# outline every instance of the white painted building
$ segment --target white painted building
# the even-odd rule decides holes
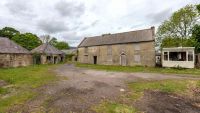
[[[163,48],[162,51],[162,66],[165,67],[175,67],[190,68],[194,68],[195,66],[195,51],[194,53],[195,47],[175,47],[173,48]]]

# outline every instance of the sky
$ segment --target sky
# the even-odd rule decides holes
[[[53,37],[55,37],[59,40],[68,42],[70,46],[77,46],[81,42],[84,37],[88,37],[100,35],[110,33],[116,33],[136,30],[149,28],[152,26],[158,27],[164,20],[168,19],[173,12],[189,4],[199,4],[200,2],[199,0],[50,0],[0,0],[0,28],[7,27],[5,26],[13,27],[23,33],[30,32],[36,34],[39,36],[50,34]]]

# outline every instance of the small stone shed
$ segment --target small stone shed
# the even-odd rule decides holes
[[[31,52],[30,52],[26,49],[18,45],[14,42],[7,38],[1,37],[0,38],[0,68],[2,67],[4,68],[13,67],[28,66],[33,64],[33,60],[32,57]]]
[[[45,43],[41,45],[31,51],[32,55],[33,53],[33,58],[34,64],[56,64],[60,62],[63,62],[65,57],[65,53],[59,50],[53,46],[48,43]]]
[[[190,68],[194,68],[195,66],[195,47],[176,47],[172,48],[163,48],[162,51],[162,66],[165,67],[175,67]]]

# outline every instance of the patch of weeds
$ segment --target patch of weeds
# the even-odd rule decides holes
[[[14,92],[10,94],[4,98],[0,98],[0,113],[5,112],[9,109],[12,108],[13,105],[18,105],[23,104],[28,100],[38,95],[37,94],[37,93],[32,91],[35,91],[33,90],[39,87],[57,80],[57,78],[53,72],[50,72],[50,69],[58,65],[33,65],[35,66],[22,67],[18,68],[14,68],[0,69],[0,80],[6,81],[8,84],[8,86],[12,86],[12,88],[14,91]],[[4,88],[0,88],[0,94],[4,94],[7,93],[7,92],[10,87],[6,87]]]
[[[181,94],[185,93],[188,89],[188,86],[191,82],[191,80],[164,80],[160,81],[145,81],[133,82],[128,84],[130,88],[132,91],[132,99],[137,99],[142,96],[143,92],[146,90],[156,90],[169,93],[174,93]],[[192,81],[195,82],[200,82],[198,81]]]
[[[99,105],[94,107],[93,110],[98,113],[137,113],[138,112],[135,108],[122,104],[111,102],[103,102]]]
[[[31,92],[23,92],[19,93],[13,96],[9,96],[11,97],[1,99],[0,104],[0,113],[1,113],[5,112],[8,108],[8,106],[14,106],[12,105],[22,104],[27,100],[34,97],[36,94],[37,93]]]
[[[5,88],[0,87],[0,95],[3,95],[9,93],[9,90]]]

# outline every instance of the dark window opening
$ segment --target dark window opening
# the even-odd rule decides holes
[[[186,52],[169,52],[169,60],[172,61],[186,61]]]
[[[167,61],[168,61],[168,52],[164,52],[164,60]]]
[[[188,61],[193,61],[194,60],[193,57],[193,52],[188,52]]]
[[[51,60],[51,56],[47,56],[47,61],[50,62]]]

